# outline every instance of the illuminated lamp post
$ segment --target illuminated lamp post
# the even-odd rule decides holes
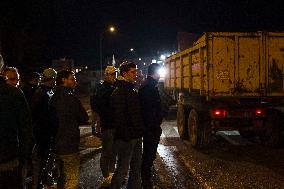
[[[101,32],[100,37],[100,43],[99,41],[100,48],[99,46],[100,50],[100,78],[102,81],[103,75],[103,68],[102,55],[103,57],[102,53],[103,55],[102,44],[103,38],[105,31],[105,30]],[[111,33],[113,33],[117,30],[113,27],[109,27],[108,31]]]

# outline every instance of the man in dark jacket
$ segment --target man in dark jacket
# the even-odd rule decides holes
[[[38,87],[40,80],[40,74],[36,72],[31,72],[33,73],[29,73],[25,75],[24,76],[24,84],[21,88],[23,92],[24,93],[28,103],[30,106],[32,98],[34,93]]]
[[[44,167],[48,156],[49,150],[53,145],[53,141],[56,133],[56,128],[54,128],[51,122],[51,117],[48,105],[49,105],[49,101],[54,92],[53,91],[55,85],[56,71],[51,68],[46,68],[43,72],[42,84],[38,87],[33,96],[30,103],[32,112],[33,124],[33,132],[35,139],[35,143],[36,143],[33,154],[33,183],[32,188],[34,189],[43,187],[42,184],[46,184],[46,182],[42,176],[47,175],[44,171]]]
[[[57,125],[56,127],[58,128],[55,141],[55,145],[56,153],[59,159],[60,175],[58,183],[58,189],[64,188],[73,189],[77,188],[79,176],[79,168],[80,164],[79,153],[80,133],[79,126],[88,122],[88,116],[79,99],[74,95],[73,91],[76,85],[76,81],[75,74],[70,71],[61,71],[57,73],[56,83],[57,87],[54,94],[50,100],[50,110],[53,115],[52,117],[53,123]]]
[[[113,93],[111,98],[114,111],[115,133],[115,141],[114,148],[117,152],[118,160],[117,164],[117,168],[114,173],[112,180],[111,187],[113,189],[120,189],[124,180],[127,175],[129,167],[130,165],[130,170],[129,174],[128,185],[134,188],[141,189],[141,167],[142,145],[143,125],[138,94],[134,87],[137,75],[137,71],[135,63],[128,63],[120,65],[120,73],[123,78],[124,79],[117,82],[117,87]]]
[[[23,173],[25,172],[31,156],[32,146],[32,135],[31,118],[29,108],[24,95],[21,90],[11,85],[6,83],[6,77],[0,76],[0,188],[7,188],[20,189],[24,188],[23,184],[24,182]]]
[[[162,131],[160,126],[162,122],[163,116],[161,101],[159,93],[157,86],[160,76],[158,72],[160,68],[160,64],[152,63],[148,68],[148,76],[146,80],[142,84],[139,90],[139,97],[141,105],[142,112],[144,124],[143,146],[142,165],[142,181],[143,189],[149,189],[153,188],[152,177],[152,171],[153,161],[155,160],[156,156],[157,149]]]
[[[112,115],[113,111],[111,106],[110,99],[111,95],[114,90],[114,84],[116,77],[116,71],[115,67],[111,66],[107,66],[105,70],[105,78],[103,82],[98,85],[100,85],[97,89],[94,94],[91,98],[91,105],[92,109],[95,113],[99,115],[100,120],[100,124],[102,136],[102,151],[100,161],[100,166],[104,179],[101,186],[105,187],[109,186],[111,182],[112,174],[115,168],[115,162],[116,158],[113,152],[113,132],[114,134]]]

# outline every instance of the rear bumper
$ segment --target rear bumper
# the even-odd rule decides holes
[[[241,118],[237,118],[231,119],[233,118],[229,118],[225,119],[213,119],[211,122],[212,129],[215,131],[228,130],[246,130],[257,131],[263,129],[264,122],[264,118],[247,119]]]

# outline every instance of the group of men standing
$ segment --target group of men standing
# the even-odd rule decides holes
[[[28,77],[28,81],[21,90],[19,86],[20,76],[16,68],[6,67],[0,77],[0,188],[25,188],[24,182],[28,167],[32,166],[33,189],[43,188],[43,184],[47,184],[44,175],[46,160],[50,153],[55,153],[57,158],[57,165],[60,171],[57,185],[58,189],[64,188],[73,189],[77,188],[78,184],[80,160],[79,155],[80,131],[78,126],[87,122],[88,116],[80,101],[74,94],[74,89],[76,85],[76,79],[73,71],[63,71],[57,72],[51,68],[45,69],[41,75],[34,73]],[[97,89],[91,100],[91,107],[100,120],[102,136],[102,151],[100,165],[104,179],[103,185],[115,189],[120,189],[124,185],[128,173],[128,188],[153,188],[152,177],[152,168],[160,138],[162,132],[160,127],[163,117],[161,107],[161,102],[157,85],[159,78],[158,69],[161,67],[157,64],[151,64],[148,69],[148,76],[137,91],[135,84],[137,77],[137,69],[135,63],[122,63],[119,68],[120,76],[116,78],[117,71],[113,66],[108,66],[105,71],[105,80]]]
[[[114,189],[120,189],[124,184],[128,173],[129,175],[127,188],[148,189],[153,188],[152,175],[153,160],[155,161],[157,149],[162,131],[160,126],[162,122],[163,115],[159,93],[157,86],[160,76],[158,72],[160,64],[151,64],[148,68],[148,76],[141,85],[138,91],[134,88],[137,77],[137,69],[135,63],[124,63],[119,66],[120,75],[116,80],[116,70],[113,66],[108,66],[105,71],[105,80],[96,90],[94,94],[91,98],[91,107],[100,119],[100,124],[102,135],[102,152],[100,162],[101,169],[104,179],[102,186]]]
[[[42,75],[42,83],[38,86],[40,78],[40,74],[34,74],[28,78],[29,82],[20,91],[19,84],[20,77],[16,68],[6,67],[1,74],[0,79],[0,157],[0,188],[10,188],[21,189],[25,188],[25,178],[28,168],[32,166],[32,170],[33,189],[43,188],[44,180],[43,173],[45,169],[46,159],[53,149],[56,155],[59,169],[59,176],[57,188],[77,188],[79,171],[79,148],[80,134],[79,125],[87,122],[88,116],[80,101],[73,93],[76,83],[75,74],[71,71],[61,71],[57,73],[51,68],[45,69]]]

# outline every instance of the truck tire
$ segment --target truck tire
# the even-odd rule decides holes
[[[188,120],[188,133],[190,142],[192,147],[199,148],[205,147],[210,144],[212,133],[212,129],[210,124],[210,120],[206,114],[203,113],[199,115],[202,115],[202,121],[200,117],[200,120],[196,110],[192,109],[190,112]]]
[[[183,104],[179,104],[178,106],[177,115],[177,124],[178,132],[180,136],[181,139],[186,139],[188,138],[187,131],[187,124],[188,114],[185,110],[185,108]]]
[[[281,120],[281,115],[275,112],[276,113],[270,114],[267,117],[267,118],[264,123],[264,128],[260,134],[260,139],[263,145],[269,147],[275,147],[281,144],[281,128],[283,121],[282,122],[283,118]]]

